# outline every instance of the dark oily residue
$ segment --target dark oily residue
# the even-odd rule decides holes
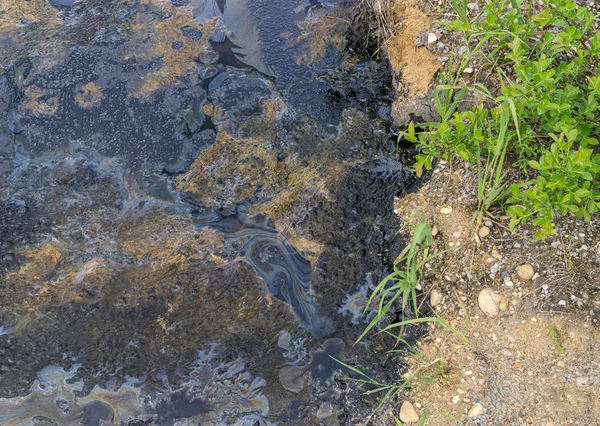
[[[59,6],[70,7],[74,5],[74,3],[78,0],[50,0],[51,3]]]
[[[342,392],[333,383],[344,348],[342,340],[307,341],[308,362],[304,357],[288,371],[291,386],[310,384],[312,392],[282,396],[273,372],[281,368],[280,357],[270,357],[278,349],[265,344],[283,326],[307,338],[297,323],[319,338],[329,335],[336,327],[345,338],[353,333],[331,307],[341,302],[343,290],[398,253],[392,209],[393,195],[409,178],[404,168],[376,140],[388,136],[369,119],[385,103],[390,76],[383,65],[371,62],[340,68],[344,53],[329,45],[324,57],[306,66],[296,61],[306,41],[286,43],[303,39],[299,21],[332,6],[312,0],[172,0],[175,6],[207,4],[226,19],[212,34],[212,43],[222,57],[210,51],[200,55],[187,72],[145,98],[130,96],[137,83],[160,69],[163,56],[135,56],[136,43],[130,47],[132,23],[155,27],[169,2],[48,0],[58,7],[49,9],[60,16],[57,32],[46,30],[28,59],[10,61],[0,78],[0,226],[0,303],[8,308],[0,313],[0,354],[12,362],[0,375],[1,396],[19,398],[49,360],[65,363],[74,358],[83,364],[76,377],[42,389],[54,392],[65,386],[69,392],[52,398],[31,390],[30,406],[20,403],[16,424],[59,425],[66,395],[74,399],[68,421],[89,426],[107,423],[173,425],[186,418],[188,423],[262,425],[278,418],[292,400],[290,423],[314,424],[314,401],[332,401],[340,411],[349,410],[335,398]],[[326,247],[313,265],[262,216],[248,217],[247,206],[192,215],[196,230],[189,222],[190,207],[172,187],[172,175],[182,172],[215,141],[217,130],[241,139],[264,135],[264,127],[253,123],[271,99],[277,102],[272,134],[265,143],[277,151],[277,162],[300,156],[301,162],[328,152],[330,165],[343,165],[341,183],[328,182],[333,196],[294,201],[285,216],[297,219],[301,232]],[[181,243],[172,258],[185,258],[184,268],[154,260],[162,247],[145,249],[139,259],[120,244],[152,244],[172,227],[193,242],[197,228],[214,228],[225,236],[208,241],[205,253]],[[44,239],[57,246],[65,262],[41,274],[37,292],[28,295],[29,277],[15,285],[4,279],[30,261],[23,253],[40,245]],[[105,381],[152,375],[163,368],[168,379],[144,382],[143,394],[114,390]],[[187,42],[210,37],[185,20],[175,42],[165,33],[167,52],[180,55]],[[278,301],[269,309],[241,304],[253,298],[259,277]],[[212,341],[224,346],[222,357],[208,350],[189,374],[190,364],[197,351]],[[42,103],[57,110],[40,113],[25,104],[36,86]],[[92,82],[102,92],[99,99],[87,94],[84,103],[75,100],[85,86]],[[207,252],[230,261],[241,260],[253,267],[228,268],[216,263]],[[23,301],[34,304],[31,315],[8,316]],[[229,325],[230,311],[238,306],[248,320]],[[83,399],[96,386],[106,390],[107,400]],[[40,66],[40,57],[53,59],[56,45],[63,48],[50,66]],[[185,215],[184,225],[164,219],[172,213]],[[65,291],[66,302],[61,299],[53,299],[56,289]],[[6,410],[0,409],[1,424],[6,424]],[[318,307],[311,290],[320,295]],[[61,373],[56,366],[45,372]],[[252,203],[266,200],[253,196]]]
[[[175,420],[182,418],[187,418],[210,412],[212,409],[207,403],[199,399],[192,400],[183,392],[178,392],[180,393],[173,394],[169,400],[162,403],[160,407],[157,410],[158,419],[157,420],[157,424],[164,426],[170,426],[174,425]]]
[[[82,426],[102,426],[104,423],[101,422],[112,422],[114,418],[114,413],[111,407],[104,403],[98,401],[94,401],[83,408],[82,421]]]
[[[342,352],[344,348],[344,342],[340,339],[336,338],[326,339],[320,349],[313,351],[309,362],[303,366],[288,366],[281,369],[279,373],[279,377],[282,384],[285,389],[292,392],[300,392],[306,385],[306,379],[311,378],[311,385],[314,389],[318,389],[323,400],[330,400],[333,396],[333,385],[334,373],[347,370],[344,366],[337,361],[341,359]]]
[[[273,296],[289,304],[293,309],[301,325],[311,332],[316,337],[324,337],[332,332],[331,326],[327,320],[318,316],[313,300],[309,293],[312,270],[311,264],[292,246],[286,238],[266,223],[264,216],[247,217],[247,205],[241,204],[236,207],[235,211],[226,210],[205,214],[198,214],[194,217],[198,227],[209,227],[217,229],[223,233],[231,251],[228,255],[233,258],[240,256],[254,268],[267,285],[270,292]]]

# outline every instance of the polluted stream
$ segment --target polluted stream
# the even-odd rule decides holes
[[[0,8],[0,425],[342,425],[363,423],[376,405],[337,360],[350,363],[385,381],[401,376],[401,361],[386,356],[383,346],[395,341],[380,335],[352,345],[374,312],[367,305],[369,291],[382,278],[402,247],[392,201],[415,180],[397,154],[389,123],[392,80],[387,64],[361,57],[360,47],[347,42],[356,11],[354,3],[341,1],[191,0],[4,0]]]

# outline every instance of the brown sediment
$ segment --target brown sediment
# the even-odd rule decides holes
[[[47,0],[32,0],[28,1],[16,0],[2,0],[0,4],[0,35],[4,40],[0,50],[0,57],[13,59],[21,57],[34,58],[38,62],[34,73],[50,68],[64,61],[67,51],[63,42],[58,34],[63,21],[59,11]]]
[[[44,0],[32,0],[28,1],[16,0],[4,0],[0,5],[0,33],[6,33],[11,37],[18,38],[16,29],[28,25],[34,27],[38,30],[43,31],[48,31],[55,30],[59,24],[61,20],[59,11],[50,4],[50,1]]]
[[[333,183],[342,172],[343,166],[333,166],[330,164],[326,166],[327,162],[322,163],[312,158],[307,164],[302,164],[302,161],[296,157],[292,157],[284,162],[283,167],[286,171],[285,175],[286,177],[285,184],[277,194],[270,200],[259,207],[259,211],[265,213],[275,220],[279,219],[287,212],[292,211],[292,204],[302,200],[306,200],[310,198],[319,198],[331,201],[333,197],[330,192]]]
[[[74,96],[78,104],[83,108],[88,108],[93,106],[99,103],[103,96],[102,92],[100,87],[93,82],[89,82],[81,87],[80,91]]]
[[[435,75],[440,67],[435,55],[423,47],[415,47],[415,41],[419,32],[428,30],[431,26],[431,19],[415,3],[405,0],[396,0],[392,13],[394,21],[402,20],[402,25],[398,31],[386,41],[385,46],[393,71],[402,73],[402,82],[408,84],[409,90],[409,97],[419,96],[425,94],[433,83]]]
[[[52,278],[64,261],[63,255],[56,247],[51,244],[47,244],[38,249],[27,250],[23,255],[30,261],[22,266],[18,272],[10,274],[6,277],[10,281],[26,282],[31,286],[46,283]]]
[[[148,73],[138,85],[130,87],[130,95],[139,98],[147,98],[154,92],[166,84],[178,84],[179,80],[187,71],[196,66],[196,61],[200,55],[207,52],[208,41],[214,25],[214,21],[207,21],[200,25],[196,21],[190,9],[182,7],[173,7],[170,2],[154,0],[149,0],[140,2],[152,9],[146,13],[139,13],[134,19],[134,23],[131,27],[133,34],[129,44],[132,49],[126,55],[140,59],[157,59],[161,61],[160,67],[155,71]],[[197,39],[186,37],[182,29],[187,27],[197,29],[203,35]],[[163,15],[157,20],[155,14]]]
[[[296,57],[296,63],[299,65],[310,65],[314,63],[325,56],[327,48],[331,46],[340,51],[344,48],[346,42],[344,32],[347,28],[347,21],[333,16],[326,16],[312,19],[308,19],[302,23],[303,34],[296,38],[295,44],[306,43],[306,45]]]
[[[281,165],[277,158],[277,151],[266,147],[263,138],[236,138],[224,132],[220,132],[217,137],[217,142],[196,159],[187,172],[177,178],[176,185],[178,190],[187,194],[198,204],[204,207],[218,207],[248,200],[254,196],[270,197],[282,184]]]
[[[277,120],[281,119],[283,115],[286,111],[286,106],[282,99],[278,98],[268,98],[262,101],[262,113],[263,119],[269,121],[273,126]]]
[[[214,253],[222,250],[224,243],[224,236],[214,229],[206,229],[196,230],[190,227],[183,227],[179,221],[167,219],[163,221],[142,221],[134,227],[125,231],[123,236],[124,241],[119,244],[124,249],[130,253],[142,264],[166,271],[172,268],[178,268],[190,260],[198,260],[207,259],[215,262],[215,266],[224,266],[228,262]]]
[[[210,117],[214,117],[217,116],[218,112],[218,107],[216,106],[212,103],[206,103],[202,105],[202,110],[204,114]]]
[[[23,104],[23,108],[31,109],[39,114],[46,115],[54,114],[58,111],[59,105],[58,96],[50,96],[42,89],[36,86],[28,86],[25,91],[25,96],[29,99]]]

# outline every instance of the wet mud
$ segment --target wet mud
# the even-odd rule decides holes
[[[374,403],[342,379],[349,374],[333,358],[364,367],[375,377],[399,376],[401,369],[377,350],[382,336],[351,346],[360,332],[361,295],[371,282],[384,274],[402,248],[392,202],[414,181],[390,133],[390,75],[387,65],[362,58],[348,50],[347,31],[355,12],[352,3],[244,0],[202,0],[28,1],[7,0],[0,5],[0,258],[0,423],[8,425],[187,425],[350,424],[348,418],[365,419]]]

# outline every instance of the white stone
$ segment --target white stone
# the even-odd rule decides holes
[[[471,67],[467,67],[464,69],[464,73],[468,74],[472,74],[474,71],[475,70]]]
[[[534,275],[534,270],[532,266],[528,264],[523,264],[518,267],[517,271],[517,275],[518,275],[520,279],[527,281],[531,280]]]
[[[485,288],[480,291],[478,298],[478,304],[480,309],[487,315],[493,317],[498,315],[499,311],[499,305],[503,297],[495,293],[491,288]]]
[[[436,291],[435,289],[431,291],[430,298],[430,303],[432,307],[434,307],[438,306],[442,303],[443,297],[441,293],[437,290]]]
[[[428,38],[427,40],[428,44],[431,44],[437,42],[438,38],[436,34],[432,32],[428,34]]]
[[[460,395],[455,395],[452,399],[452,403],[454,404],[458,404],[459,403],[461,399]]]
[[[487,237],[490,233],[490,229],[486,226],[482,226],[478,231],[478,236],[482,238],[483,238]]]
[[[440,213],[445,214],[446,214],[446,215],[451,213],[452,212],[452,208],[448,206],[446,207],[444,207],[440,209]]]
[[[400,409],[400,420],[407,424],[415,423],[419,421],[419,415],[412,404],[408,401],[404,401]]]
[[[482,404],[480,403],[475,403],[468,412],[468,417],[471,418],[479,416],[483,414],[484,414],[484,408]]]

